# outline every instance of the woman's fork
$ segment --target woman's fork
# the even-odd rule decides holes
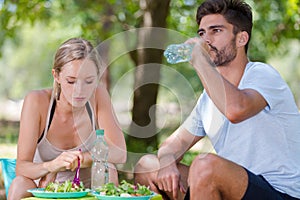
[[[79,174],[80,166],[80,159],[78,156],[78,164],[75,174],[74,178],[72,182],[72,187],[79,187],[80,185],[80,178]],[[81,151],[81,149],[78,150]]]

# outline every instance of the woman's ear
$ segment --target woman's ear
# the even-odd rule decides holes
[[[242,31],[238,33],[237,36],[237,47],[241,47],[246,45],[248,43],[249,37],[248,33],[246,31]]]
[[[59,74],[54,70],[56,69],[52,69],[52,74],[54,78],[54,80],[58,83],[60,83],[59,76]]]

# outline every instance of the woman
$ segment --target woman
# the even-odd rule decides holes
[[[52,73],[54,80],[54,85],[53,89],[46,89],[30,92],[25,98],[21,115],[17,157],[16,173],[17,177],[14,179],[9,192],[9,199],[19,199],[32,195],[25,190],[38,187],[45,187],[46,184],[52,181],[56,181],[73,180],[77,163],[79,157],[81,164],[80,177],[86,187],[90,187],[91,173],[90,169],[92,162],[90,151],[96,137],[95,130],[99,128],[105,130],[105,138],[109,147],[108,161],[111,163],[124,163],[126,160],[126,146],[123,134],[115,116],[110,99],[109,94],[103,86],[98,85],[102,70],[96,52],[88,41],[78,38],[74,38],[68,40],[61,45],[56,53]],[[118,178],[116,169],[110,163],[110,181],[118,183]]]

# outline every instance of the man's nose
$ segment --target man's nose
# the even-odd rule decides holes
[[[202,38],[203,38],[203,39],[206,43],[211,44],[211,36],[210,38],[209,34],[204,34]]]

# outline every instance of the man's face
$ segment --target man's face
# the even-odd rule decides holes
[[[212,60],[216,66],[225,66],[229,64],[233,60],[234,60],[237,54],[236,41],[236,35],[233,34],[233,25],[229,24],[222,15],[218,14],[208,15],[203,17],[200,23],[198,33],[200,37],[204,39],[207,43],[209,47],[209,54]]]

